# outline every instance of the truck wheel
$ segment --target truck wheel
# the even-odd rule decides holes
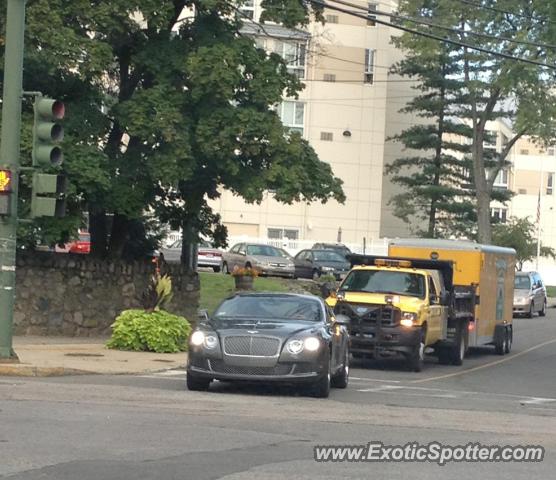
[[[407,359],[407,365],[410,371],[419,372],[423,371],[424,365],[425,339],[424,333],[422,331],[420,340],[418,344],[413,347],[412,351],[408,354]]]
[[[450,348],[450,361],[452,365],[461,366],[465,357],[466,349],[465,325],[460,325],[457,333],[455,345]]]
[[[214,266],[212,267],[214,272],[216,273],[220,272],[221,269],[220,266]]]
[[[439,363],[439,364],[444,365],[449,365],[451,362],[450,353],[447,349],[443,348],[439,348],[436,353],[438,357]]]
[[[495,353],[499,355],[503,355],[506,354],[508,338],[507,331],[507,329],[505,329],[504,333],[500,335],[499,336],[495,343]]]
[[[506,344],[505,353],[508,354],[511,352],[512,345],[513,341],[513,329],[514,328],[510,327],[506,329]]]
[[[546,314],[547,303],[546,300],[543,302],[543,306],[542,308],[539,312],[539,316],[544,317]]]
[[[531,302],[529,310],[527,314],[526,315],[527,318],[533,318],[534,310],[534,304],[535,303]]]

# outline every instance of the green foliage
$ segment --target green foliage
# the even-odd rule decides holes
[[[555,77],[545,68],[455,45],[449,45],[411,34],[405,34],[395,41],[409,56],[418,55],[425,65],[442,47],[447,65],[455,70],[449,78],[460,83],[460,93],[449,96],[453,101],[449,111],[471,127],[471,178],[476,195],[476,207],[479,241],[489,243],[491,239],[490,202],[501,193],[493,185],[499,171],[507,165],[508,154],[517,140],[524,135],[531,135],[551,144],[556,137],[556,102]],[[400,14],[410,17],[420,17],[443,28],[416,25],[411,22],[401,22],[414,29],[418,29],[459,42],[463,42],[502,54],[554,64],[556,53],[548,44],[554,44],[555,30],[551,21],[538,21],[539,17],[554,21],[556,12],[547,0],[509,0],[480,2],[486,8],[474,8],[457,0],[402,0],[400,4]],[[488,141],[488,122],[501,118],[514,132],[497,152],[484,146]],[[538,42],[541,46],[517,44],[509,40],[524,40],[530,42]],[[417,73],[418,80],[424,73]]]
[[[169,275],[161,275],[157,268],[157,272],[151,277],[147,290],[142,295],[143,306],[146,311],[150,312],[159,310],[169,303],[171,300],[173,295],[172,290],[172,281]]]
[[[89,209],[93,252],[97,255],[139,257],[148,249],[127,245],[135,240],[134,223],[145,223],[144,212],[150,211],[174,228],[179,227],[214,238],[217,244],[225,243],[226,230],[206,200],[217,198],[225,188],[251,202],[261,202],[265,191],[272,189],[280,202],[344,200],[341,181],[333,175],[329,165],[321,162],[312,147],[297,135],[287,135],[274,108],[285,94],[294,99],[303,86],[279,55],[266,53],[241,31],[242,22],[235,18],[240,1],[220,0],[115,0],[106,3],[81,0],[36,0],[28,4],[24,88],[65,100],[67,106],[64,168],[70,180],[70,213],[76,220],[62,228],[35,221],[27,240],[30,244],[38,237],[60,241],[81,223],[81,211]],[[264,0],[265,19],[291,27],[307,24],[311,15],[321,18],[321,10],[302,0]],[[24,159],[30,158],[30,134],[24,136]],[[25,105],[27,133],[31,123],[31,105]],[[181,18],[184,8],[194,9],[196,15]],[[141,236],[147,244],[148,231]],[[0,24],[6,22],[1,10]]]
[[[527,218],[512,218],[506,223],[498,223],[493,226],[493,243],[496,245],[516,249],[516,261],[518,270],[522,270],[523,264],[536,258],[537,254],[537,237],[536,226]],[[556,258],[556,251],[552,248],[541,245],[540,254],[543,257],[547,257]]]
[[[171,314],[162,310],[147,312],[143,310],[126,310],[119,315],[112,326],[113,331],[111,339],[107,343],[107,348],[138,351],[151,351],[159,353],[174,353],[187,350],[188,345],[187,341],[192,328],[185,318]]]

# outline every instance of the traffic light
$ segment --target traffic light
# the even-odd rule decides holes
[[[63,140],[64,134],[63,127],[57,122],[63,119],[65,114],[65,107],[64,103],[58,100],[37,96],[34,103],[33,151],[32,156],[34,167],[58,166],[63,162],[63,154],[62,150],[57,144]]]
[[[43,174],[45,173],[33,172],[33,178],[31,208],[31,217],[34,218],[45,216],[63,217],[65,214],[66,198],[65,198],[67,182],[65,175]]]
[[[6,216],[10,215],[10,211],[12,186],[12,175],[10,170],[4,169],[0,169],[0,216]]]

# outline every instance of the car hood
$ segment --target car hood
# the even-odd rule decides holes
[[[262,336],[267,335],[282,338],[288,338],[294,335],[305,331],[309,332],[317,330],[320,323],[304,321],[290,320],[260,319],[251,319],[244,318],[242,319],[225,319],[211,320],[210,325],[213,328],[221,335],[237,335],[241,334],[252,335],[260,334]]]
[[[518,289],[514,290],[514,298],[521,298],[528,297],[533,294],[532,293],[530,290],[526,289]]]

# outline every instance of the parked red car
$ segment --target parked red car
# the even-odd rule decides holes
[[[69,253],[80,254],[89,254],[91,250],[91,243],[90,234],[87,232],[80,232],[77,240],[73,241],[68,244],[69,248]]]

